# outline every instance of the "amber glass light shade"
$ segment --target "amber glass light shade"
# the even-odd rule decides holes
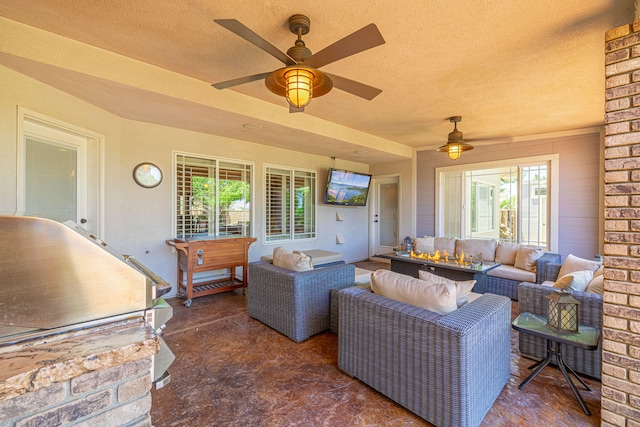
[[[313,83],[314,75],[306,69],[294,68],[285,73],[285,82],[286,87],[285,92],[285,96],[290,105],[297,108],[301,108],[309,104],[313,96]]]
[[[453,144],[447,144],[449,145],[448,150],[448,157],[452,160],[456,160],[461,156],[462,152],[460,145],[460,144],[451,143]]]
[[[446,152],[451,160],[456,160],[460,158],[462,152],[467,151],[473,149],[473,146],[470,145],[463,142],[451,142],[451,141],[446,144],[438,148],[436,151],[441,152]]]
[[[279,69],[269,74],[265,79],[265,86],[272,92],[279,96],[283,96],[292,107],[302,109],[310,102],[312,98],[317,98],[329,92],[333,88],[333,83],[327,75],[317,70],[302,64],[296,64],[296,65]]]

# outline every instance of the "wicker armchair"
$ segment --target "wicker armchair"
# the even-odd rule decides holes
[[[297,272],[278,267],[266,262],[256,262],[248,264],[248,314],[297,342],[301,342],[316,334],[330,328],[330,290],[353,286],[355,278],[355,266],[341,261],[317,267],[312,271]]]
[[[601,378],[602,362],[602,337],[596,351],[588,351],[569,346],[563,346],[563,360],[575,371],[599,379]],[[539,284],[523,282],[518,286],[518,294],[519,312],[527,312],[547,316],[547,295],[557,290],[556,288]],[[603,311],[603,295],[585,292],[572,292],[572,296],[580,301],[579,310],[579,320],[581,324],[594,327],[602,331]],[[546,342],[541,338],[519,332],[519,350],[523,356],[533,358],[537,360],[546,357]],[[548,264],[546,280],[556,280],[561,264]]]
[[[360,287],[353,287],[339,291],[339,334],[338,363],[341,370],[358,379],[433,424],[440,426],[478,426],[510,377],[510,327],[511,301],[505,296],[486,294],[450,314],[442,315],[380,296]]]

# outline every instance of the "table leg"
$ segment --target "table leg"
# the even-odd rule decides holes
[[[562,362],[567,370],[569,372],[584,386],[587,391],[591,391],[591,389],[576,373],[572,368],[565,363],[564,364],[564,359]]]
[[[587,407],[579,392],[568,374],[567,369],[568,368],[573,372],[565,363],[562,358],[561,345],[560,343],[554,343],[557,351],[556,355],[559,368],[565,378],[569,384],[572,391],[576,397],[580,404],[583,410],[587,415],[591,415],[591,413]],[[582,380],[579,381],[586,387],[586,386]]]
[[[552,349],[550,341],[546,339],[547,351],[547,356],[542,360],[531,366],[530,369],[537,368],[519,385],[519,389],[523,389],[533,378],[549,364],[551,359],[552,353]]]

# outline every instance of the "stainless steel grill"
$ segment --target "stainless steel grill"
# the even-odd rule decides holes
[[[73,222],[61,223],[41,218],[13,216],[0,216],[0,273],[2,277],[0,288],[0,346],[11,344],[35,338],[98,325],[134,317],[143,317],[158,335],[160,340],[160,351],[154,359],[154,381],[158,388],[170,381],[170,375],[165,371],[175,358],[161,336],[167,322],[173,315],[172,308],[160,297],[171,290],[171,286],[132,257],[120,254],[104,242],[90,234]]]

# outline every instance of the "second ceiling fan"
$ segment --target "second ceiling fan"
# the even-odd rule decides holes
[[[218,19],[213,21],[255,45],[284,63],[285,67],[277,70],[234,79],[212,84],[216,89],[223,89],[265,78],[265,84],[270,91],[286,98],[290,106],[290,112],[304,111],[311,99],[326,94],[334,87],[368,100],[374,98],[383,91],[374,87],[339,76],[320,71],[319,68],[336,61],[385,43],[384,39],[375,24],[370,24],[343,38],[314,54],[305,46],[302,35],[309,33],[310,19],[303,15],[297,14],[290,17],[288,21],[290,31],[298,36],[295,44],[285,53],[235,19]]]

